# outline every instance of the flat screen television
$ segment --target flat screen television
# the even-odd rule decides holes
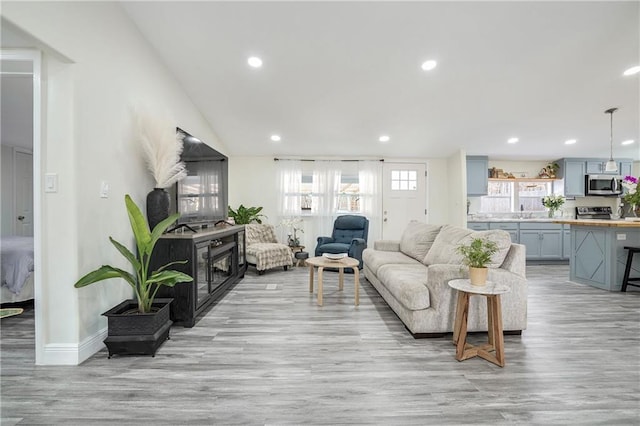
[[[173,189],[176,209],[180,216],[176,225],[212,225],[218,221],[227,219],[228,215],[228,158],[184,130],[177,128],[178,137],[183,141],[183,151],[180,159],[186,164],[187,176],[178,182]]]

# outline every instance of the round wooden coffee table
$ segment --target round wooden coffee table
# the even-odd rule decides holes
[[[347,257],[336,261],[327,259],[327,258],[320,256],[307,259],[306,263],[309,267],[309,291],[313,294],[314,267],[318,267],[318,289],[317,302],[319,306],[323,306],[323,298],[322,294],[323,290],[323,272],[324,268],[335,268],[339,270],[339,289],[343,291],[344,283],[344,268],[352,268],[354,272],[355,296],[355,306],[359,306],[359,261],[356,259]]]

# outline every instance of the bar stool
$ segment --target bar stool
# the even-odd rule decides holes
[[[621,292],[626,292],[627,286],[629,285],[633,286],[640,287],[640,284],[634,284],[636,283],[640,283],[640,277],[636,277],[632,278],[629,277],[633,261],[633,257],[635,253],[640,253],[640,247],[625,246],[624,249],[628,250],[628,255],[626,263],[625,271],[622,283]]]

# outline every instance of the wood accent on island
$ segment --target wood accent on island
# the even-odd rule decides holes
[[[610,291],[617,291],[621,290],[627,256],[624,246],[640,246],[640,221],[620,220],[603,220],[592,219],[588,220],[555,220],[554,223],[570,225],[570,281],[586,284],[598,288]],[[633,260],[632,269],[634,274],[640,274],[640,258]]]

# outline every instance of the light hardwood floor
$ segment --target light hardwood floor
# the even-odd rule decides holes
[[[365,278],[361,280],[360,307],[353,306],[353,276],[346,275],[344,292],[337,291],[337,274],[325,273],[324,306],[320,308],[308,290],[308,269],[270,271],[259,277],[253,270],[191,329],[176,327],[155,357],[115,357],[109,360],[104,349],[78,367],[43,367],[34,365],[33,312],[1,320],[1,424],[300,424],[492,424],[640,424],[640,292],[612,293],[566,281],[569,267],[541,265],[527,267],[529,283],[529,326],[522,336],[505,336],[505,369],[478,358],[457,362],[451,337],[414,340]],[[487,335],[475,335],[481,342]]]

